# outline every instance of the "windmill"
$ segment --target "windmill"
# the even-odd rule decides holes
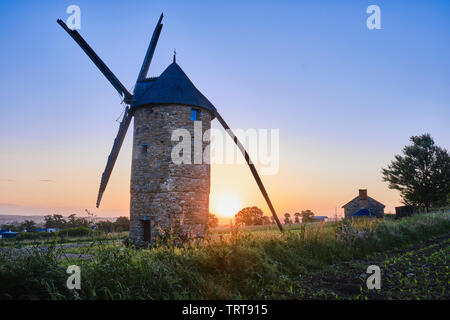
[[[170,132],[177,128],[184,128],[194,133],[194,122],[201,123],[203,132],[210,128],[211,122],[215,117],[228,133],[244,156],[254,178],[280,230],[283,230],[269,197],[254,165],[244,147],[212,104],[194,85],[176,62],[175,55],[173,61],[159,77],[146,77],[161,32],[163,15],[161,14],[153,34],[143,62],[132,95],[124,86],[77,31],[69,29],[61,19],[57,20],[58,24],[72,37],[94,63],[121,96],[126,106],[122,120],[104,171],[102,175],[96,206],[99,206],[132,118],[134,117],[133,153],[131,176],[130,239],[134,242],[151,242],[154,235],[155,226],[166,226],[175,219],[192,228],[197,236],[201,236],[206,229],[209,213],[210,164],[175,165],[170,160],[172,144]]]

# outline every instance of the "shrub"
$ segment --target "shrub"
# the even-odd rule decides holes
[[[22,232],[18,234],[16,238],[18,240],[24,240],[43,239],[55,238],[57,237],[57,233],[53,232]]]
[[[51,250],[43,251],[35,248],[26,254],[20,254],[13,257],[9,256],[4,251],[0,256],[0,299],[63,299],[73,297],[71,292],[67,289],[66,284],[67,275],[64,268],[57,259],[57,253]]]
[[[90,234],[93,232],[87,227],[73,227],[75,228],[70,228],[64,229],[59,231],[58,234],[60,237],[75,236],[85,236]]]

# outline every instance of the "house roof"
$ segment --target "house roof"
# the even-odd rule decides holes
[[[341,207],[344,208],[351,204],[353,201],[358,200],[359,200],[359,196],[356,196],[356,197]],[[385,206],[385,205],[369,196],[367,198],[375,202],[384,208]]]
[[[195,86],[177,63],[173,61],[158,78],[150,78],[137,82],[134,92],[132,104],[132,108],[149,105],[168,104],[179,104],[199,107],[214,113],[216,109],[213,105]]]
[[[18,232],[14,232],[9,230],[7,231],[5,231],[0,234],[13,235],[18,234]]]

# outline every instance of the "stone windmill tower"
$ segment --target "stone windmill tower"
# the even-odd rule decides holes
[[[97,202],[98,207],[110,177],[131,120],[134,116],[133,153],[131,175],[130,240],[135,243],[151,242],[158,228],[164,228],[174,223],[181,225],[184,231],[192,236],[202,237],[207,229],[209,214],[210,168],[209,163],[195,164],[177,164],[170,158],[174,143],[171,138],[174,130],[182,128],[188,130],[193,137],[196,125],[201,123],[202,134],[211,127],[211,122],[215,117],[222,124],[243,154],[258,185],[280,229],[281,225],[261,180],[245,149],[212,104],[194,85],[176,62],[174,57],[173,61],[159,77],[146,77],[162,27],[162,13],[153,34],[132,94],[124,86],[98,56],[77,31],[69,29],[61,19],[56,20],[79,45],[124,99],[125,111],[102,177]],[[202,152],[206,145],[202,141],[202,148],[196,152]]]

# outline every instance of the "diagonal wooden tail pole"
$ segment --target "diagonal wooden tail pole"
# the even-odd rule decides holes
[[[266,191],[264,186],[254,165],[251,161],[249,156],[247,152],[241,143],[238,139],[234,134],[227,124],[216,110],[215,115],[218,120],[224,128],[228,133],[238,147],[244,156],[253,176],[255,179],[261,192],[267,203],[271,211],[272,215],[276,222],[281,232],[284,230],[278,218],[274,208]]]

